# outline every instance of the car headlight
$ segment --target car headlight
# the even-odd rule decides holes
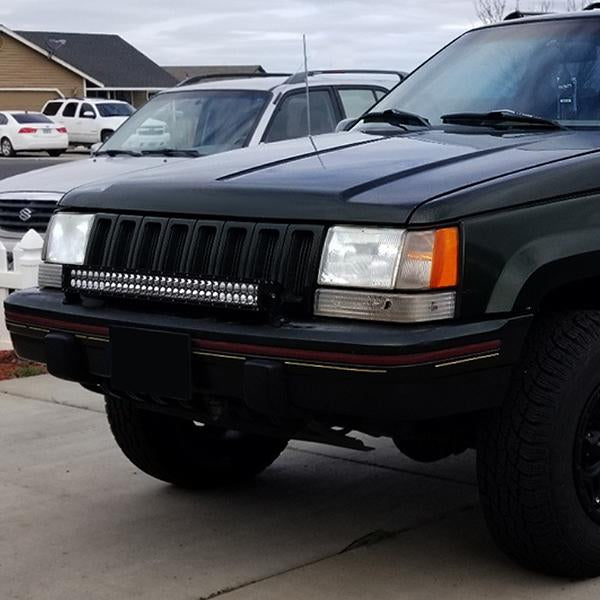
[[[423,231],[408,231],[403,229],[347,226],[336,226],[329,229],[322,256],[318,279],[319,288],[315,296],[315,313],[319,315],[361,319],[412,322],[446,319],[454,316],[456,295],[454,289],[458,283],[459,241],[458,228],[452,227]]]
[[[80,265],[84,263],[87,245],[92,223],[94,218],[94,214],[85,214],[61,212],[53,216],[48,227],[44,257],[45,262],[63,264]]]

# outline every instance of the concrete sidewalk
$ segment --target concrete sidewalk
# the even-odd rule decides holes
[[[210,492],[182,491],[149,478],[127,462],[113,442],[103,412],[102,399],[75,386],[44,376],[0,383],[0,599],[5,600],[104,600],[132,598],[182,600],[222,597],[227,600],[266,599],[465,598],[596,598],[600,593],[600,582],[573,583],[536,576],[516,567],[494,548],[480,516],[474,479],[474,457],[471,453],[434,465],[420,465],[404,459],[389,441],[376,441],[376,451],[366,454],[309,444],[292,443],[282,457],[254,483]]]

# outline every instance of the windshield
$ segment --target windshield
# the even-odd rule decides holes
[[[158,95],[138,111],[116,131],[106,144],[102,147],[102,151],[121,150],[144,152],[160,151],[161,149],[178,150],[194,150],[201,154],[210,154],[242,147],[246,145],[270,96],[269,92],[225,90],[190,90],[183,92],[171,92]]]
[[[12,117],[20,124],[43,123],[53,123],[53,121],[40,113],[12,113]]]
[[[472,31],[464,35],[426,63],[371,110],[377,112],[392,109],[414,113],[426,118],[433,125],[441,125],[441,116],[456,113],[483,113],[505,109],[558,121],[565,126],[600,127],[600,18],[572,18],[568,19],[519,23]]]
[[[95,105],[101,117],[128,117],[133,114],[134,110],[132,106],[126,103],[100,103]]]

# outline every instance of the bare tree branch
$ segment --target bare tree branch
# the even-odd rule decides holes
[[[582,10],[589,4],[590,4],[590,0],[567,0],[566,5],[566,12],[574,12]]]
[[[479,19],[485,24],[492,24],[500,21],[506,16],[507,10],[508,0],[474,0],[476,13]],[[568,12],[575,12],[583,10],[592,0],[566,0],[565,9]],[[541,12],[551,12],[555,9],[555,4],[554,0],[541,0],[535,4],[534,10]],[[515,0],[515,10],[520,10],[519,1]],[[530,7],[534,3],[528,3]]]
[[[475,8],[478,18],[485,24],[489,24],[501,21],[505,15],[507,0],[475,0]]]

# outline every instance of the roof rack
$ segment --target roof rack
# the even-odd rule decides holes
[[[520,19],[528,17],[539,16],[548,14],[552,14],[548,12],[528,12],[517,10],[507,15],[504,19],[504,21],[508,21],[513,20]]]
[[[309,77],[313,76],[327,74],[377,74],[397,76],[401,82],[406,78],[408,74],[407,72],[391,70],[365,69],[330,69],[328,70],[311,70],[306,73],[304,72],[299,72],[290,76],[284,83],[288,85],[302,83],[308,74]]]
[[[595,10],[600,9],[600,2],[592,2],[592,3],[588,5],[584,8],[582,9],[585,11]]]
[[[201,82],[207,80],[225,80],[229,79],[252,78],[279,77],[289,77],[291,73],[243,73],[216,73],[192,76],[185,79],[177,84],[175,87],[181,87]]]

